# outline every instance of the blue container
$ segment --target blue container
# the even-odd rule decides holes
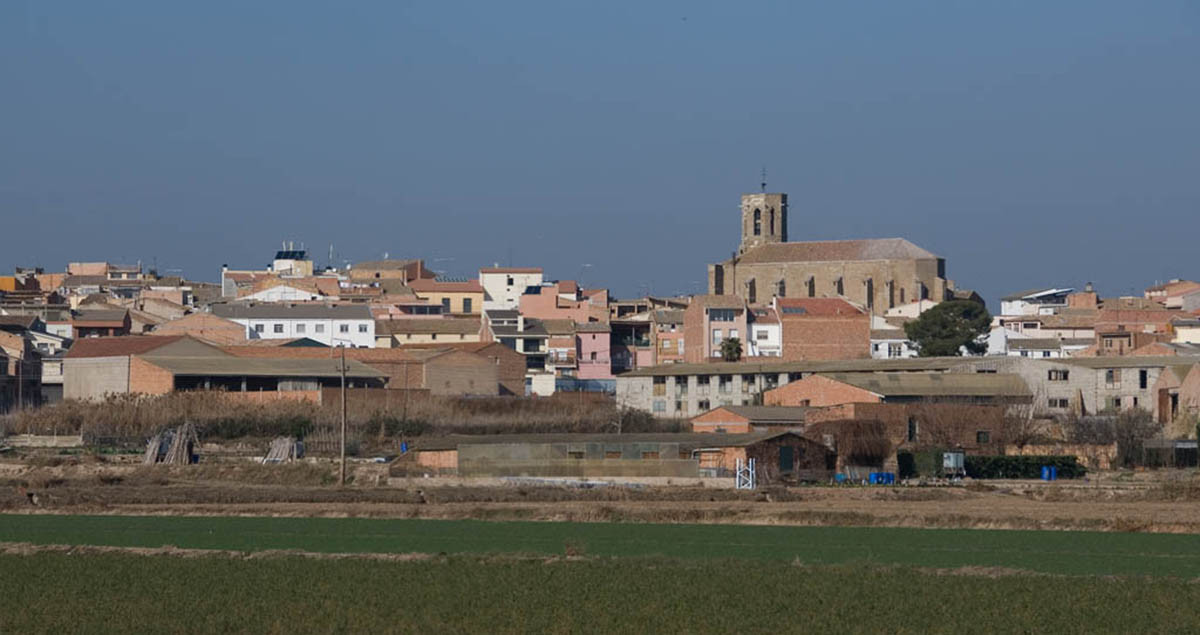
[[[406,441],[402,441],[400,445],[400,450],[401,454],[407,453],[408,449],[408,442]]]
[[[1052,466],[1042,466],[1041,471],[1041,479],[1047,481],[1052,481],[1056,480],[1057,476],[1057,471],[1056,467]]]
[[[843,483],[847,480],[845,474],[840,473],[836,473],[838,474],[835,474],[835,482],[839,484]]]
[[[895,473],[883,473],[882,475],[884,478],[884,484],[889,485],[895,485]]]
[[[880,473],[869,473],[869,483],[873,485],[880,484]]]
[[[1050,466],[1050,480],[1053,481],[1057,480],[1057,467],[1055,466]]]

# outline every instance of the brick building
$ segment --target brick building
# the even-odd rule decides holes
[[[1001,405],[1029,403],[1033,396],[1024,381],[1018,375],[949,373],[822,373],[808,376],[764,393],[763,400],[765,405],[822,407],[856,403],[957,402],[973,404],[997,404]]]
[[[721,343],[727,339],[740,339],[743,343],[743,355],[747,350],[745,340],[749,333],[747,308],[743,299],[735,295],[703,295],[694,297],[684,312],[685,361],[689,363],[699,363],[721,358]]]
[[[781,325],[782,355],[783,360],[829,360],[869,358],[871,349],[871,316],[847,301],[837,298],[774,298],[774,302]]]

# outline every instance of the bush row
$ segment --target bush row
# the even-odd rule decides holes
[[[1040,479],[1043,466],[1057,467],[1057,477],[1068,479],[1084,477],[1087,468],[1078,464],[1076,456],[1035,455],[1031,456],[975,456],[967,455],[965,459],[965,469],[968,477],[979,479],[1002,479],[1006,478],[1023,479]]]

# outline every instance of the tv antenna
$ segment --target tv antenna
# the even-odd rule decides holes
[[[766,193],[767,183],[767,170],[764,164],[761,171],[761,181],[760,185],[761,185],[762,192]]]

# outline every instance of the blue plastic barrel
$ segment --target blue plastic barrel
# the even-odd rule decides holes
[[[895,485],[895,473],[884,473],[885,484],[890,485]]]
[[[1048,466],[1041,466],[1041,480],[1047,481],[1051,480],[1051,468]]]
[[[1053,481],[1057,480],[1057,467],[1055,466],[1050,466],[1050,478],[1049,480]]]
[[[869,483],[873,485],[879,484],[879,473],[871,472],[873,473],[869,473]]]

